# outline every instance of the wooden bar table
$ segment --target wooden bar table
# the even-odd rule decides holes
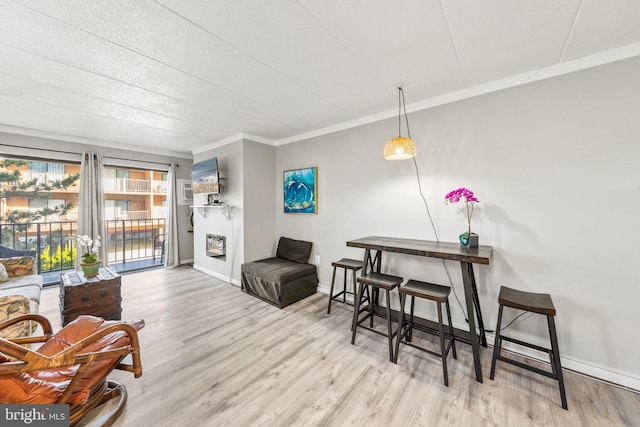
[[[477,382],[483,382],[479,346],[487,346],[486,338],[473,267],[473,264],[489,265],[493,247],[482,245],[476,248],[465,248],[458,243],[442,242],[401,238],[371,236],[354,240],[348,241],[346,246],[365,249],[365,255],[363,261],[363,275],[369,272],[381,272],[381,252],[388,252],[451,260],[460,262],[469,324],[469,339],[472,349]],[[479,336],[476,332],[476,314],[478,318]],[[371,251],[375,251],[373,258]]]

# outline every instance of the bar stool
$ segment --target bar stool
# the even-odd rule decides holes
[[[400,343],[405,344],[441,358],[444,378],[444,384],[448,387],[447,357],[450,350],[452,350],[454,359],[457,359],[454,330],[452,324],[448,297],[451,291],[451,287],[413,280],[409,280],[407,283],[399,288],[400,300],[400,318],[398,324],[396,345],[395,348],[395,363],[397,363]],[[429,333],[433,333],[433,331],[424,327],[414,324],[414,308],[415,298],[421,298],[437,302],[438,316],[438,334],[440,338],[440,354],[429,349],[415,345],[412,341],[412,331],[414,327]],[[449,329],[448,333],[449,337],[448,343],[446,342],[443,323],[442,308],[443,302],[445,305]],[[407,321],[404,309],[407,296],[411,297],[410,312],[409,320]]]
[[[354,300],[355,302],[356,286],[357,286],[356,279],[356,272],[362,268],[362,261],[352,259],[344,258],[338,261],[332,262],[333,269],[333,273],[329,296],[327,314],[330,314],[332,300],[338,301],[338,298],[342,295],[342,302],[347,304],[346,295],[349,294],[354,295]],[[343,290],[335,295],[333,293],[337,267],[344,269],[344,275]],[[352,273],[353,292],[347,291],[347,272],[349,269]]]
[[[393,339],[397,333],[392,328],[391,322],[390,301],[390,291],[399,286],[402,282],[404,278],[395,276],[372,272],[364,275],[356,279],[359,284],[359,288],[354,307],[354,314],[352,326],[352,334],[351,345],[355,344],[355,339],[358,326],[384,336],[388,336],[389,354],[389,360],[394,362],[393,343]],[[377,302],[380,288],[384,290],[386,294],[386,316],[387,332],[386,334],[373,328],[373,319],[378,305]],[[368,309],[361,309],[362,298],[366,286],[368,292],[368,286],[372,286],[372,292],[369,299]],[[369,318],[370,322],[368,327],[361,324]],[[363,310],[368,312],[364,317],[360,318],[360,314]]]
[[[556,314],[556,310],[549,294],[530,293],[501,286],[499,294],[499,310],[491,368],[490,379],[494,379],[496,361],[499,360],[559,381],[559,385],[562,407],[568,410],[557,338],[554,318]],[[524,342],[501,334],[501,323],[504,306],[545,315],[547,319],[551,345],[551,349]],[[545,352],[549,355],[552,373],[520,362],[501,355],[502,344],[503,340],[540,351]]]

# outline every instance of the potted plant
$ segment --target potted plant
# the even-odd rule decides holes
[[[460,202],[461,200],[465,202],[466,212],[468,227],[467,231],[459,235],[460,244],[468,248],[474,247],[478,247],[479,237],[477,234],[471,232],[471,219],[474,207],[474,203],[479,202],[472,191],[466,188],[460,188],[453,190],[445,195],[445,204]]]
[[[78,247],[84,247],[85,251],[82,257],[82,262],[81,264],[85,277],[93,277],[97,276],[101,262],[98,258],[98,252],[101,245],[101,237],[98,235],[94,240],[87,235],[73,235],[69,237],[75,239]]]

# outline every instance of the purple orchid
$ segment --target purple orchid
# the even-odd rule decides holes
[[[460,202],[458,201],[462,200],[465,202],[467,214],[468,226],[468,235],[471,235],[471,218],[473,211],[474,203],[479,201],[474,195],[472,191],[466,188],[459,188],[452,191],[445,195],[445,204]],[[469,208],[469,204],[471,204],[471,211]]]

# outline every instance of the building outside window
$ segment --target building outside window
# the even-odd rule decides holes
[[[64,199],[40,198],[31,198],[28,200],[29,206],[29,210],[33,212],[49,210],[53,210],[57,208],[63,207],[67,204]],[[44,222],[53,221],[60,221],[60,215],[45,215],[41,218]]]
[[[128,219],[129,209],[129,200],[105,200],[105,219],[108,220],[122,219],[123,220]]]
[[[66,236],[77,233],[79,178],[64,188],[53,188],[43,191],[34,186],[50,185],[56,181],[70,180],[80,172],[80,164],[40,160],[0,157],[0,226],[1,244],[13,249],[37,251],[38,267],[42,274],[56,269],[54,252],[68,250],[69,242]],[[167,172],[106,166],[104,172],[105,222],[106,234],[103,238],[109,255],[109,263],[117,265],[144,259],[153,259],[153,240],[164,233],[164,224],[166,213]],[[34,184],[17,195],[8,190],[15,184],[30,183]],[[52,214],[50,210],[71,204],[64,214]]]

